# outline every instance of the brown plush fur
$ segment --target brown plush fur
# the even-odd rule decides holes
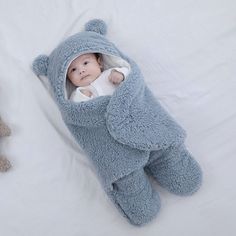
[[[0,172],[6,172],[11,166],[11,165],[8,159],[5,157],[1,155],[0,156]],[[11,132],[9,127],[1,120],[1,117],[0,120],[0,137],[9,136]]]

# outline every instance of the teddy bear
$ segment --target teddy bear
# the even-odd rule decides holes
[[[0,172],[6,172],[11,166],[10,162],[7,158],[2,155],[0,155]],[[9,136],[11,133],[11,131],[9,127],[3,122],[1,118],[0,119],[0,137]]]

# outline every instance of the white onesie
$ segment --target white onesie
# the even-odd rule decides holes
[[[125,79],[129,71],[129,69],[125,67],[113,67],[115,68],[110,68],[106,70],[104,70],[98,78],[88,86],[84,87],[77,87],[72,93],[70,97],[70,100],[77,102],[87,101],[91,99],[99,96],[112,95],[115,90],[117,86],[111,83],[108,78],[112,70],[115,70],[123,74]],[[89,97],[85,95],[80,91],[85,89],[91,91],[92,95],[93,96]]]

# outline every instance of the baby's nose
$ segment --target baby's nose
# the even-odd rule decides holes
[[[84,69],[80,69],[80,72],[78,73],[82,74],[86,71]]]

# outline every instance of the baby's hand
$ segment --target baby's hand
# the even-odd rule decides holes
[[[108,78],[111,83],[116,84],[120,84],[124,79],[124,75],[121,73],[115,70],[112,70],[111,73]]]
[[[93,95],[92,92],[86,89],[83,89],[79,91],[85,95],[85,96],[90,97]]]

